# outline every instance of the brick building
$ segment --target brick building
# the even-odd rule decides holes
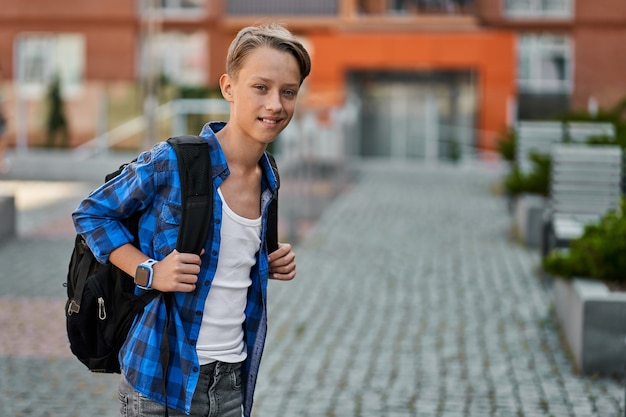
[[[558,114],[567,109],[585,109],[596,104],[603,108],[612,108],[626,97],[626,54],[623,46],[626,39],[626,2],[619,0],[478,0],[477,14],[483,26],[512,31],[516,34],[518,103],[518,115],[519,119],[538,118]]]
[[[144,111],[143,97],[155,78],[167,79],[170,85],[191,87],[214,86],[223,71],[228,42],[242,26],[267,21],[281,21],[302,38],[313,56],[313,70],[304,90],[300,110],[323,114],[329,109],[356,104],[358,138],[354,153],[367,156],[422,157],[428,153],[428,137],[435,137],[440,155],[453,140],[469,148],[492,149],[500,132],[516,118],[536,118],[590,106],[612,107],[626,95],[626,54],[619,49],[626,36],[626,4],[621,0],[361,0],[324,0],[305,2],[290,0],[143,0],[55,0],[0,0],[0,59],[4,105],[13,121],[9,139],[19,146],[36,146],[44,143],[46,85],[55,73],[61,77],[66,111],[72,132],[70,146],[78,145]],[[169,90],[161,89],[161,102],[176,95]]]

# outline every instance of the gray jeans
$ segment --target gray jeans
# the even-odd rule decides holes
[[[242,417],[241,367],[241,363],[231,364],[220,362],[217,362],[202,366],[197,386],[193,396],[190,417]],[[119,385],[120,413],[122,417],[164,417],[164,406],[146,398],[134,390],[123,376]],[[185,413],[169,408],[169,417],[186,417]]]

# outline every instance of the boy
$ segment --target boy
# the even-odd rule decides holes
[[[254,389],[266,333],[266,301],[267,279],[292,280],[296,273],[295,256],[289,244],[280,244],[277,250],[269,255],[264,244],[268,205],[276,191],[276,181],[265,152],[266,148],[288,124],[294,112],[298,90],[310,71],[310,56],[289,31],[278,25],[242,28],[229,47],[226,72],[219,80],[223,96],[231,104],[228,123],[207,123],[201,133],[210,149],[215,193],[213,238],[208,241],[200,255],[176,252],[175,247],[181,212],[180,182],[174,150],[163,142],[144,153],[120,175],[88,196],[73,214],[76,230],[85,236],[93,252],[101,262],[110,262],[137,279],[136,270],[152,271],[151,289],[173,293],[169,332],[170,358],[167,375],[167,402],[170,416],[180,415],[229,417],[250,416]],[[121,416],[164,416],[163,376],[159,359],[165,308],[161,297],[156,297],[137,320],[120,352],[122,374],[120,389]],[[119,221],[136,211],[146,209],[139,226],[140,251],[132,245],[130,234]]]

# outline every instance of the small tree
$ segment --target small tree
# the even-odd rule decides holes
[[[511,128],[506,131],[497,141],[497,148],[499,153],[504,160],[513,163],[515,159],[515,151],[517,136],[515,129]]]
[[[69,146],[69,131],[63,102],[61,94],[61,83],[57,74],[53,78],[48,91],[48,104],[49,108],[47,122],[47,147],[54,147],[56,144],[56,140],[57,136],[61,135],[61,147],[65,147]]]

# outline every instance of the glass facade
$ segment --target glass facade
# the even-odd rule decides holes
[[[471,71],[397,72],[385,72],[365,71],[350,74],[350,90],[358,96],[360,114],[358,126],[359,136],[358,153],[362,156],[423,159],[427,160],[452,159],[452,153],[472,154],[475,144],[476,95],[475,74]]]

